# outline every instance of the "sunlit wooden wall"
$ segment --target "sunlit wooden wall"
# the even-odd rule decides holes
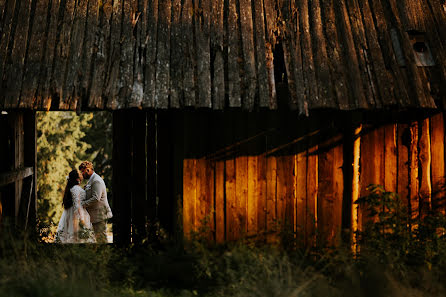
[[[328,137],[311,139],[311,134],[324,134],[323,128],[312,132],[308,129],[301,135],[283,145],[266,146],[264,150],[239,150],[237,154],[215,158],[213,154],[183,159],[183,226],[186,237],[195,234],[220,242],[247,239],[274,242],[292,235],[306,245],[335,245],[341,242],[342,229],[347,233],[360,229],[366,220],[363,210],[354,204],[355,200],[367,193],[366,187],[371,183],[383,185],[389,191],[397,192],[408,207],[408,215],[415,219],[431,212],[445,212],[445,138],[443,113],[409,120],[403,116],[395,117],[392,123],[385,123],[381,120],[362,118],[348,127],[333,130]],[[334,125],[343,126],[345,122],[334,120]],[[285,125],[289,130],[291,125]]]

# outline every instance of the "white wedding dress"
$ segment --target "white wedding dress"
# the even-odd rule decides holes
[[[86,196],[86,192],[78,185],[76,185],[71,188],[70,192],[73,200],[73,205],[69,208],[64,210],[58,225],[56,233],[55,242],[58,243],[92,243],[96,242],[92,225],[90,221],[90,216],[86,210],[82,207],[81,202]]]

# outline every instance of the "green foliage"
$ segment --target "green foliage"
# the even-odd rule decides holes
[[[389,263],[402,273],[407,264],[414,265],[425,265],[431,270],[433,266],[442,267],[446,267],[446,238],[445,234],[446,226],[446,219],[444,215],[440,213],[429,213],[422,216],[409,214],[407,208],[401,200],[398,194],[386,191],[382,186],[372,184],[367,187],[369,194],[361,198],[356,202],[364,211],[364,216],[366,216],[366,223],[363,230],[357,233],[360,250],[359,255],[364,258],[374,257],[383,263]]]

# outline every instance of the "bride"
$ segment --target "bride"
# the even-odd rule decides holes
[[[68,180],[63,198],[63,204],[64,210],[58,225],[55,240],[56,243],[95,243],[95,238],[93,229],[88,212],[82,207],[81,202],[86,196],[86,192],[79,185],[82,180],[82,175],[76,170],[74,170],[69,173]]]

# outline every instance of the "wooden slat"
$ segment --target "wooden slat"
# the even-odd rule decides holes
[[[397,179],[398,175],[397,152],[397,136],[396,132],[397,127],[395,123],[384,127],[385,140],[384,141],[384,164],[385,168],[384,173],[384,186],[387,191],[393,192],[397,192]]]
[[[32,175],[33,175],[33,167],[25,167],[27,168],[19,169],[9,172],[0,174],[0,186],[4,186],[8,184],[13,183],[17,181],[22,180]]]
[[[376,79],[377,84],[376,86],[377,92],[379,91],[380,102],[376,102],[378,106],[387,105],[395,105],[397,102],[390,89],[393,84],[393,77],[389,74],[385,64],[381,48],[375,28],[373,17],[368,1],[358,1],[362,12],[364,24],[364,28],[367,33],[366,34],[367,42],[369,50],[369,65],[372,64],[372,68],[370,72]]]
[[[307,197],[307,153],[306,151],[298,153],[296,157],[297,170],[295,187],[296,197],[296,214],[295,212],[296,220],[296,231],[298,242],[304,244],[307,239],[306,231]]]
[[[244,74],[242,77],[243,86],[244,86],[242,107],[248,110],[252,110],[254,107],[254,101],[256,94],[257,86],[256,67],[255,63],[254,28],[253,21],[251,0],[239,0],[240,12],[239,11],[241,29],[241,33],[243,37],[242,48],[243,46],[243,52]]]
[[[327,38],[326,40],[328,64],[330,68],[331,78],[331,82],[333,85],[335,98],[336,96],[337,106],[342,110],[349,109],[349,94],[348,85],[350,84],[349,80],[344,82],[344,78],[348,76],[345,61],[343,58],[341,45],[338,37],[333,1],[322,1],[321,6],[323,27],[324,26]]]
[[[144,87],[144,96],[143,107],[155,107],[155,88],[156,60],[158,32],[158,8],[159,4],[158,0],[157,0],[147,2],[149,3],[147,11],[147,25],[146,34],[147,34],[145,42],[146,44],[146,54],[145,58],[146,64],[144,78],[145,82]]]
[[[231,241],[238,239],[238,233],[239,227],[237,214],[236,197],[236,180],[235,159],[230,159],[225,161],[225,188],[226,210],[226,240]]]
[[[277,208],[277,221],[280,227],[280,231],[284,231],[287,234],[293,230],[294,216],[294,178],[295,180],[294,171],[294,156],[277,156],[277,203],[276,201]]]
[[[206,230],[208,221],[207,214],[208,216],[207,210],[208,198],[207,186],[208,182],[206,172],[207,163],[206,165],[206,159],[201,158],[196,160],[196,166],[195,170],[196,178],[196,191],[195,210],[196,208],[195,217],[195,229],[198,231]],[[205,236],[205,234],[198,234],[201,236]]]
[[[57,30],[59,23],[58,21],[59,1],[52,1],[51,9],[49,13],[48,24],[46,39],[43,56],[42,65],[42,69],[41,74],[39,80],[39,86],[37,92],[37,101],[36,106],[42,109],[49,110],[51,105],[52,95],[50,89],[51,79],[53,71],[53,64],[55,55],[56,47]]]
[[[364,92],[365,98],[367,103],[370,107],[377,106],[377,84],[374,77],[372,76],[371,67],[368,62],[369,60],[369,53],[362,20],[362,16],[359,7],[358,0],[347,0],[347,13],[350,19],[354,50],[356,50],[356,55],[358,64],[356,65],[359,69],[361,85]]]
[[[225,161],[217,161],[215,165],[215,223],[216,221],[215,230],[216,235],[215,237],[217,243],[223,243],[225,239],[225,197],[224,195],[225,191],[224,186],[225,188]]]
[[[319,153],[318,160],[318,198],[317,205],[318,227],[318,244],[321,246],[331,245],[334,236],[332,227],[334,224],[334,206],[335,199],[333,189],[334,189],[333,180],[334,178],[333,173],[335,172],[333,158],[334,160],[333,150],[329,150],[331,151]]]
[[[306,234],[307,241],[306,243],[308,247],[314,246],[316,242],[316,237],[318,225],[318,216],[317,212],[318,198],[318,156],[316,153],[319,147],[315,146],[308,149],[307,156],[307,178],[306,182],[307,186],[306,191],[307,189],[306,212]]]
[[[404,206],[408,208],[410,199],[409,194],[409,175],[410,169],[409,156],[410,138],[410,134],[409,125],[401,123],[397,125],[397,131],[398,139],[397,137],[398,155],[398,166],[397,187],[397,191]]]
[[[170,54],[170,40],[171,18],[171,1],[167,1],[159,6],[158,35],[156,65],[156,73],[155,77],[156,81],[155,102],[155,108],[167,108],[168,104],[170,73],[169,74]]]
[[[174,108],[181,108],[180,104],[183,100],[183,83],[182,66],[183,58],[181,49],[185,46],[182,39],[181,14],[181,0],[172,0],[172,14],[171,37],[171,43],[172,49],[176,49],[171,51],[170,72],[170,76],[171,78],[169,82],[170,96],[169,107]]]
[[[110,33],[109,19],[104,20],[105,9],[106,10],[111,13],[111,1],[107,1],[100,6],[98,2],[100,0],[88,1],[88,11],[86,23],[86,27],[90,30],[86,30],[85,39],[83,46],[82,65],[81,67],[83,70],[79,87],[81,90],[81,95],[82,101],[78,102],[78,110],[81,110],[82,104],[86,104],[90,107],[97,108],[99,107],[94,98],[102,97],[102,91],[98,94],[92,91],[93,78],[92,77],[96,67],[100,67],[100,64],[104,65],[106,55],[104,46],[105,32],[101,31],[108,29],[107,33]],[[101,54],[102,59],[98,59],[98,65],[96,65],[96,57],[99,51],[103,50]]]
[[[248,185],[247,194],[247,236],[254,236],[258,234],[258,210],[259,198],[258,185],[259,181],[258,170],[258,157],[254,156],[248,156],[247,165],[247,181]]]
[[[75,110],[78,102],[81,96],[80,78],[81,74],[86,69],[82,69],[81,59],[83,52],[84,37],[87,14],[88,2],[87,0],[78,0],[75,9],[75,14],[72,27],[72,34],[70,43],[69,54],[67,61],[67,67],[63,90],[63,96],[60,101],[59,106],[62,109],[66,109]]]
[[[431,196],[432,192],[431,173],[431,144],[430,133],[429,118],[420,121],[419,149],[419,164],[421,167],[420,181],[419,188],[419,201],[420,215],[422,219],[429,214],[432,209]]]
[[[237,238],[242,238],[247,235],[248,227],[248,216],[247,218],[248,210],[248,172],[248,156],[238,156],[235,160],[236,180],[236,214],[237,218],[236,229]]]
[[[211,107],[212,103],[211,98],[211,93],[210,50],[210,34],[211,0],[203,0],[201,1],[194,1],[194,8],[195,38],[196,49],[195,52],[196,55],[198,96],[197,107]]]
[[[360,70],[358,66],[359,62],[356,52],[350,22],[344,0],[339,1],[335,1],[334,6],[338,30],[338,34],[341,44],[344,44],[342,53],[345,61],[347,61],[347,81],[351,82],[349,85],[351,94],[354,95],[349,98],[349,106],[353,107],[353,106],[361,108],[367,108],[368,104],[367,103],[362,85]]]
[[[196,189],[196,160],[192,159],[185,159],[183,163],[183,231],[185,236],[189,237],[191,232],[195,230],[195,211]]]
[[[118,108],[120,104],[118,100],[119,84],[118,85],[119,80],[120,62],[121,44],[120,39],[121,41],[122,13],[122,3],[118,1],[113,1],[113,7],[111,16],[110,27],[111,32],[110,35],[110,54],[108,58],[106,76],[103,94],[107,99],[106,108],[114,110]]]
[[[402,0],[397,2],[399,10],[402,23],[404,25],[405,31],[412,30],[417,30],[421,32],[425,32],[424,20],[422,16],[427,12],[422,10],[421,5],[421,1]]]
[[[113,43],[112,38],[113,34],[111,28],[113,27],[115,35],[117,27],[113,25],[113,18],[112,20],[113,10],[112,1],[104,1],[100,7],[98,2],[93,4],[89,8],[88,24],[94,24],[100,22],[96,32],[96,36],[91,36],[87,33],[87,44],[94,44],[93,50],[92,54],[87,49],[85,60],[85,67],[91,63],[91,69],[83,78],[83,88],[88,88],[88,107],[93,108],[103,108],[105,104],[106,92],[105,93],[106,79],[114,77],[112,74],[117,72],[117,67],[113,68],[115,72],[107,72],[112,70],[111,66],[115,61],[111,59],[112,55],[116,55],[117,49],[117,45]],[[91,54],[91,60],[90,62],[88,56]],[[113,98],[108,98],[111,103]]]
[[[35,11],[31,26],[32,27],[28,51],[26,58],[26,62],[24,70],[24,74],[19,103],[21,108],[33,108],[39,76],[40,74],[44,47],[45,47],[47,23],[48,3],[44,0],[39,0],[35,2]]]
[[[430,118],[431,147],[432,165],[432,210],[436,213],[441,213],[445,214],[446,198],[444,190],[445,190],[445,144],[444,121],[444,113],[439,113]]]
[[[413,122],[410,126],[410,137],[409,160],[409,200],[409,213],[412,219],[418,219],[419,217],[419,170],[418,166],[419,162],[418,155],[418,141],[419,137],[418,128],[418,122]]]
[[[398,104],[403,105],[403,106],[409,104],[410,100],[408,96],[407,86],[407,78],[404,70],[402,70],[396,59],[396,51],[394,48],[390,34],[390,30],[393,26],[391,22],[393,21],[393,17],[390,12],[385,9],[381,3],[381,1],[373,1],[370,3],[374,18],[376,30],[384,61],[386,68],[390,70],[391,78],[395,82],[393,91],[395,95]],[[367,15],[365,19],[369,21]]]
[[[310,26],[311,30],[312,44],[314,50],[313,54],[317,80],[317,97],[311,102],[310,106],[314,108],[332,108],[335,106],[333,90],[328,63],[328,59],[325,36],[324,36],[321,12],[321,4],[324,0],[320,1],[311,1],[310,12],[311,25]]]
[[[269,98],[269,105],[268,105],[270,109],[277,109],[277,102],[275,82],[274,71],[274,63],[273,48],[275,47],[276,41],[275,33],[274,33],[276,26],[275,22],[277,13],[274,8],[275,4],[275,0],[264,0],[265,18],[265,27],[266,35],[265,33],[266,43],[266,55],[267,59],[266,63],[268,74]]]
[[[276,157],[270,156],[266,158],[267,165],[266,168],[266,192],[267,196],[266,199],[267,231],[268,233],[275,232],[277,229],[277,183],[277,162]],[[269,234],[267,238],[267,242],[274,242],[277,240],[275,234]]]
[[[224,57],[224,0],[215,0],[211,2],[211,20],[210,24],[211,32],[211,48],[214,52],[214,57],[212,62],[213,66],[212,96],[212,108],[219,110],[224,109],[225,105],[225,85],[224,70],[225,66]]]
[[[2,9],[3,9],[1,28],[0,43],[0,82],[2,83],[4,75],[3,74],[6,70],[5,68],[7,60],[9,57],[8,52],[8,48],[10,41],[11,34],[14,35],[14,32],[11,32],[13,26],[12,26],[15,8],[16,4],[20,1],[14,0],[9,0]],[[2,91],[0,95],[0,106],[4,106],[6,98]]]
[[[287,37],[285,38],[283,47],[284,51],[284,57],[287,74],[289,91],[290,91],[290,96],[289,105],[292,110],[298,108],[300,113],[308,115],[308,105],[304,87],[304,76],[302,66],[302,57],[300,43],[300,33],[299,14],[294,1],[292,1],[288,5],[284,5],[284,9],[283,13],[290,19],[286,23],[287,26],[285,30]]]
[[[310,9],[308,1],[299,1],[298,9],[300,14],[300,25],[299,27],[301,36],[302,66],[304,73],[304,83],[306,86],[306,97],[308,102],[310,108],[313,100],[317,100],[318,96],[318,91],[317,87],[315,67],[314,63],[313,50],[310,29]]]
[[[271,94],[270,86],[268,84],[267,56],[267,49],[265,35],[265,25],[264,0],[253,1],[253,5],[254,9],[253,12],[255,16],[254,20],[256,60],[257,80],[258,84],[259,102],[259,107],[268,107]]]
[[[357,239],[356,232],[360,230],[359,213],[359,205],[355,204],[360,197],[360,167],[361,145],[361,139],[360,134],[362,130],[362,126],[355,129],[353,136],[353,161],[352,168],[353,166],[352,179],[352,211],[351,215],[352,237],[352,251],[357,253]]]
[[[232,107],[241,107],[241,91],[239,69],[239,59],[241,58],[241,54],[240,43],[239,44],[240,37],[238,25],[238,13],[237,9],[236,0],[229,0],[228,17],[227,16],[228,27],[227,31],[228,39],[228,84],[229,106]]]
[[[9,108],[16,108],[19,101],[20,92],[24,69],[24,63],[26,50],[28,43],[28,33],[30,18],[31,0],[23,0],[21,1],[17,1],[13,18],[10,39],[8,47],[6,64],[4,70],[3,79],[5,101],[4,107]]]
[[[331,232],[332,236],[330,239],[331,244],[335,246],[339,245],[341,241],[342,215],[342,202],[344,189],[343,164],[343,145],[337,145],[333,150],[333,191],[334,195],[333,212],[333,222],[331,225]]]
[[[120,41],[121,45],[120,52],[119,77],[118,84],[119,88],[118,97],[118,106],[138,106],[138,98],[132,96],[133,77],[134,65],[134,50],[136,41],[133,32],[133,28],[132,19],[136,19],[136,14],[132,14],[136,11],[135,7],[137,4],[137,0],[128,0],[126,1],[122,1],[122,15],[121,36]],[[135,102],[131,101],[127,102],[135,98]],[[142,86],[138,86],[142,89]]]
[[[195,69],[194,71],[195,63],[195,45],[193,41],[193,21],[194,9],[192,0],[185,0],[183,3],[182,14],[181,18],[183,37],[182,41],[183,45],[183,61],[182,65],[183,77],[184,101],[184,106],[195,106],[196,100],[195,90],[196,86]]]
[[[53,100],[52,105],[61,109],[66,109],[70,107],[63,103],[63,99],[65,96],[64,91],[65,75],[67,71],[68,61],[70,53],[71,36],[75,10],[75,1],[62,1],[59,10],[59,19],[62,15],[64,17],[58,21],[62,22],[57,25],[56,46],[54,58],[54,67],[52,70],[52,77],[50,83],[50,90],[55,93],[52,94]]]
[[[258,179],[256,185],[257,212],[258,218],[257,216],[258,232],[260,234],[262,234],[259,239],[263,242],[267,239],[263,234],[267,231],[267,170],[267,160],[263,154],[258,156],[257,167],[257,175]]]

